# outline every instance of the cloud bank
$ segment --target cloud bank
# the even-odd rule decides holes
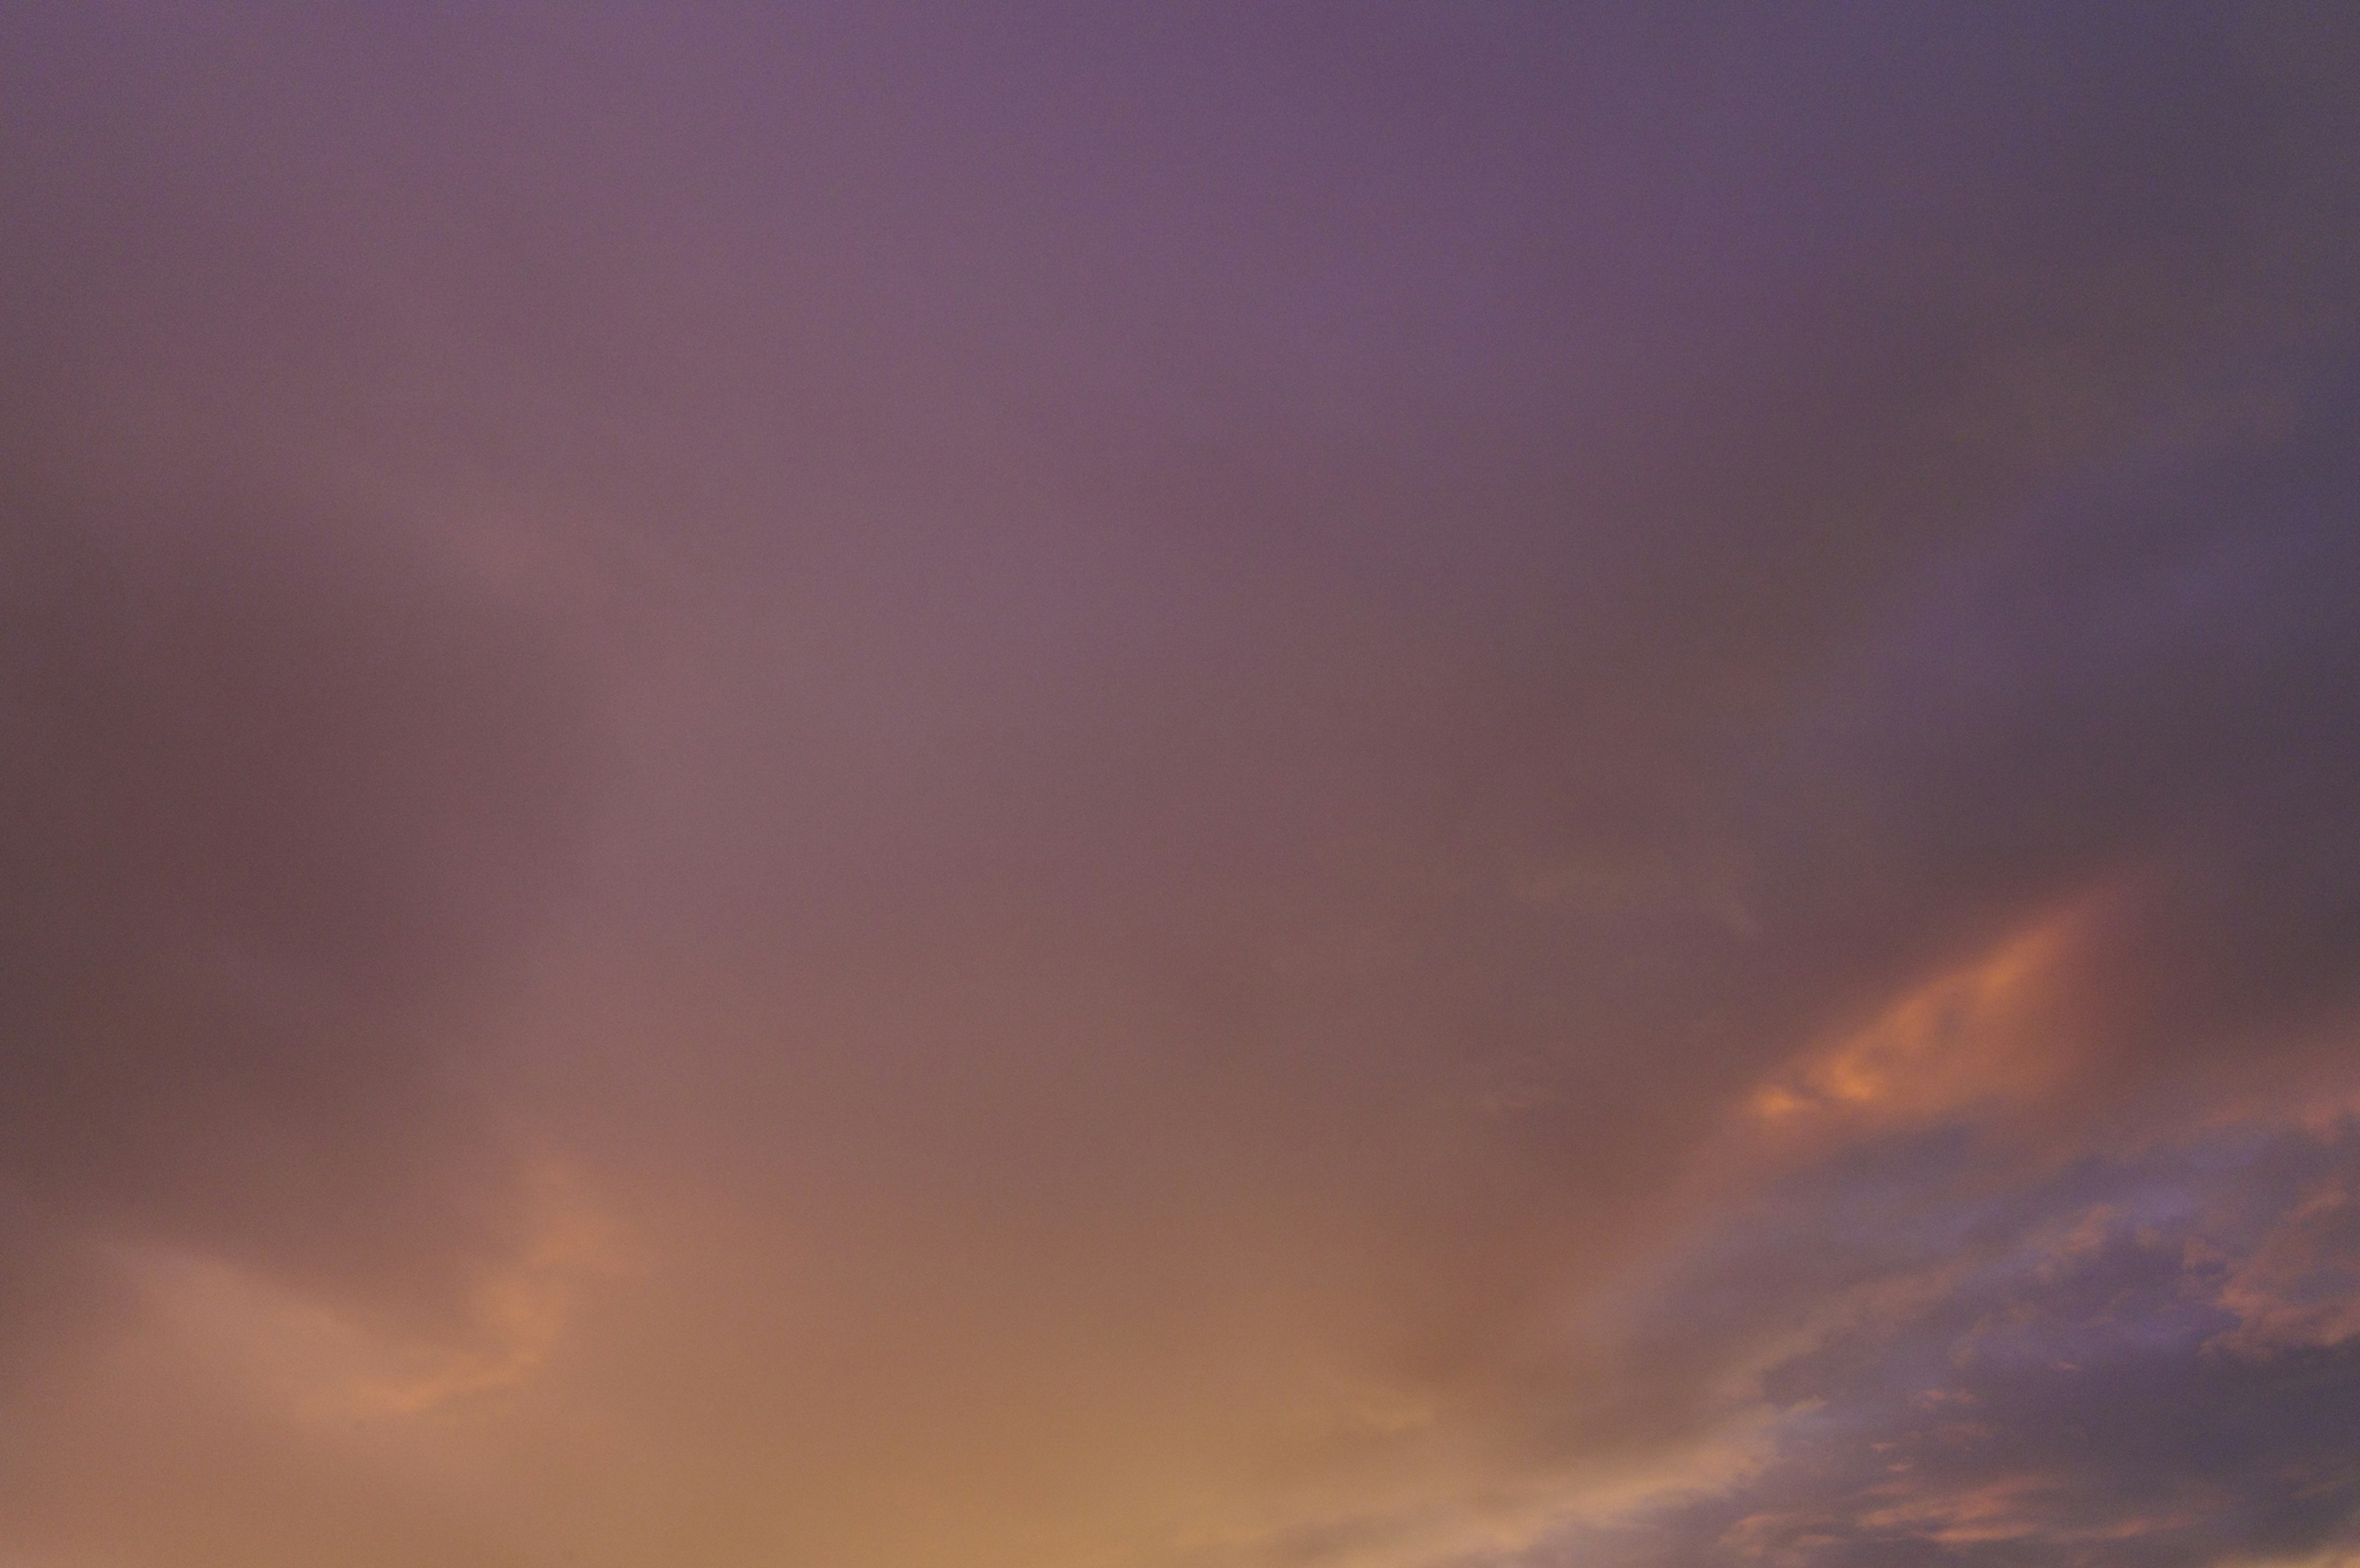
[[[0,29],[0,1562],[84,1565],[1336,1565],[2333,1564],[2358,1550],[2360,537],[2358,33],[2331,8],[2165,7],[2142,16],[1374,10],[788,14],[623,7],[355,15],[32,5]]]

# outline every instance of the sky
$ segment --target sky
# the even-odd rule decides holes
[[[2360,1563],[2360,16],[2329,5],[320,5],[24,0],[0,11],[0,1568],[2336,1568]]]

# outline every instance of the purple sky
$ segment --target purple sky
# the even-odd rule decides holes
[[[178,5],[30,1],[0,10],[0,1568],[2333,1568],[2360,1562],[2360,23],[2347,7]]]

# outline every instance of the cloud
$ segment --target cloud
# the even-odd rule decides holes
[[[478,1181],[501,1160],[471,1097],[464,1041],[471,1013],[522,959],[574,854],[593,787],[597,726],[593,690],[559,644],[442,565],[342,521],[271,505],[94,516],[18,495],[6,538],[5,750],[0,805],[13,823],[0,916],[14,959],[1,1000],[9,1081],[0,1179],[35,1226],[186,1245],[367,1290],[386,1288],[409,1258],[470,1250]],[[68,1254],[38,1249],[37,1272],[69,1268]]]
[[[2027,1186],[2000,1185],[1965,1202],[1941,1146],[1898,1141],[1854,1166],[1836,1192],[1802,1183],[1732,1222],[1732,1235],[1752,1238],[1682,1284],[1698,1295],[1776,1283],[1765,1327],[1782,1299],[1823,1313],[1831,1301],[1857,1304],[1762,1370],[1760,1389],[1779,1412],[1763,1464],[1735,1486],[1578,1533],[1516,1561],[1841,1563],[2072,1562],[2165,1564],[2303,1559],[2350,1546],[2360,1503],[2360,1460],[2347,1420],[2360,1376],[2354,1338],[2317,1311],[2326,1301],[2351,1307],[2352,1238],[2332,1224],[2360,1154],[2360,1130],[2347,1121],[2323,1134],[2267,1125],[2078,1160]],[[1848,1196],[1869,1180],[1885,1183],[1891,1204],[1868,1211]],[[1910,1279],[1929,1279],[1932,1290],[1896,1292]]]
[[[2165,6],[2129,27],[2085,16],[1287,12],[972,19],[530,7],[340,17],[16,6],[0,22],[0,1553],[120,1565],[1312,1563],[1362,1568],[1570,1560],[2212,1562],[2333,1551],[2346,1534],[2355,839],[2355,282],[2360,276],[2352,28],[2329,14]]]

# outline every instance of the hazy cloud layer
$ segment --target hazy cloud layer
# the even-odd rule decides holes
[[[1407,9],[968,15],[508,6],[495,13],[20,5],[0,33],[0,1560],[42,1564],[864,1564],[2331,1563],[2355,1549],[2360,732],[2360,35],[2333,8],[2154,8],[2141,15]]]

